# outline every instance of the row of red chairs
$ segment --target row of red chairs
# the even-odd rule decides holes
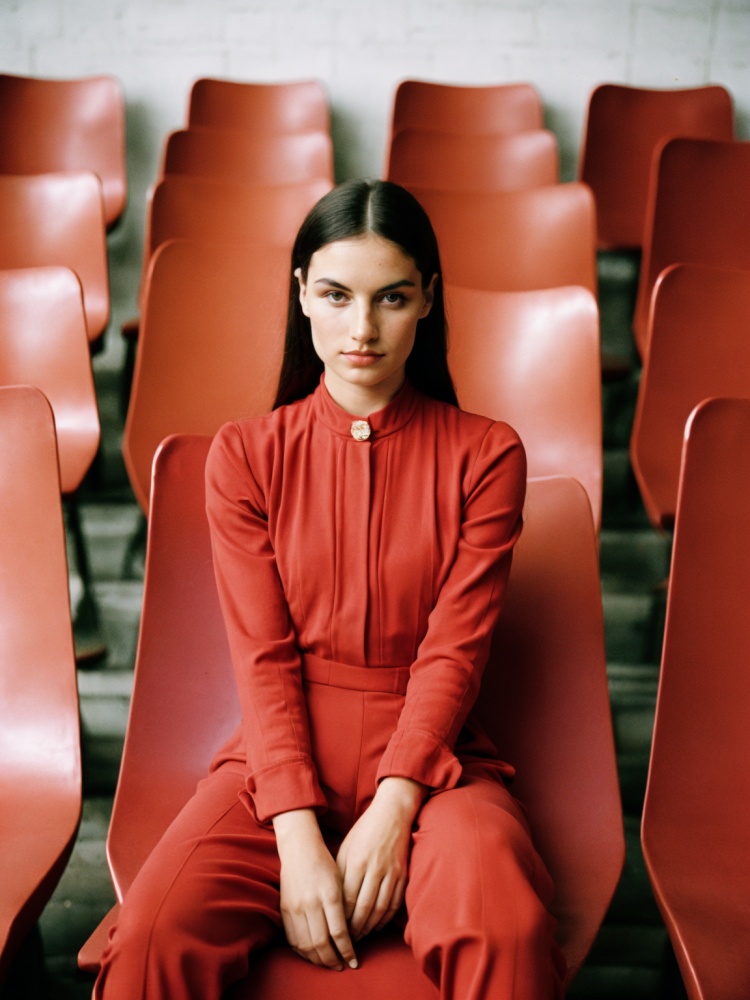
[[[736,144],[733,143],[732,145],[734,146]],[[684,421],[683,419],[683,423],[684,425]]]
[[[496,310],[498,306],[494,304],[497,302],[501,304],[500,308],[506,310],[505,315],[506,319],[502,320],[497,323],[496,329],[499,331],[504,329],[507,321],[507,310],[514,307],[510,304],[514,301],[506,296],[503,304],[503,300],[494,296],[491,298],[489,294],[487,294],[486,290],[480,287],[480,293],[473,295],[477,302],[483,302],[485,311],[490,310],[487,314],[490,318],[490,322],[492,322],[492,309]],[[535,379],[537,374],[537,369],[532,366],[536,363],[534,359],[529,360],[528,345],[524,348],[518,347],[521,343],[520,339],[516,345],[516,349],[518,352],[518,357],[523,361],[526,368],[524,374],[528,375],[529,372],[533,372]],[[460,307],[456,312],[461,316],[469,316],[469,308],[471,297],[471,293],[465,293],[458,289],[455,290],[456,301],[460,303]],[[489,366],[485,366],[487,370],[488,378],[485,393],[489,396],[493,393],[497,386],[497,382],[493,382],[493,378],[495,379],[499,378],[497,372],[490,372]],[[521,413],[518,419],[514,419],[514,421],[521,430],[524,437],[531,441],[533,437],[533,428],[526,430],[523,426],[523,413]],[[540,432],[540,441],[543,443],[549,443],[550,431],[549,426],[542,425]],[[156,446],[161,437],[157,435],[155,439],[156,443],[151,446],[149,450],[147,466],[150,473],[150,460]],[[511,405],[510,400],[510,394],[506,385],[505,392],[508,393],[503,400],[503,411],[507,414],[507,407]],[[156,383],[157,387],[163,394],[164,390],[164,370],[162,367],[161,372],[161,380],[160,385],[158,378]],[[185,353],[183,344],[182,346],[178,345],[177,350],[173,346],[173,350],[176,354]],[[472,357],[474,352],[474,348],[467,350],[466,357]],[[471,404],[468,400],[463,403],[471,408],[479,408],[481,407],[471,405]],[[194,404],[196,396],[195,395],[186,397]],[[479,205],[484,203],[484,199],[477,199],[475,203]],[[454,360],[456,364],[460,363],[456,360],[459,356],[459,355],[454,354]],[[528,402],[528,394],[525,398],[522,395],[521,399],[525,402]],[[522,301],[516,297],[515,300],[516,306]],[[283,315],[283,310],[280,312],[273,312],[274,315]],[[190,427],[177,427],[176,429],[193,429]],[[227,418],[222,412],[220,421]],[[553,299],[548,296],[547,303],[548,305]],[[233,356],[235,367],[237,367],[236,362],[236,355]],[[460,339],[458,343],[459,345],[458,350],[461,351],[461,343]],[[568,385],[568,392],[570,392],[572,383]],[[174,325],[174,314],[172,314],[172,324]],[[165,310],[165,315],[169,315],[169,310]],[[481,329],[483,328],[474,326],[472,329]],[[164,249],[164,255],[166,258],[166,246]],[[283,267],[279,273],[283,274],[284,270]],[[268,369],[265,372],[266,375],[270,374]],[[449,232],[447,225],[446,226],[445,232]],[[198,430],[203,431],[203,427],[199,427]],[[199,278],[200,276],[196,271],[196,277]],[[157,372],[159,371],[158,367],[153,370]],[[176,384],[175,386],[175,391],[179,388]],[[181,287],[184,293],[184,284]],[[464,300],[462,301],[461,296],[464,295]],[[448,204],[448,199],[443,200]],[[502,360],[502,355],[497,356]],[[565,185],[561,185],[558,187],[566,187]],[[430,209],[432,215],[434,209]],[[461,393],[461,387],[459,384],[459,390]],[[240,412],[247,412],[246,409]],[[209,431],[215,428],[208,428]],[[463,259],[463,253],[460,258]],[[257,363],[257,354],[255,359]],[[518,408],[522,410],[523,406]],[[583,476],[579,476],[579,478],[584,478]],[[469,204],[468,200],[465,204]],[[464,248],[464,252],[466,252],[466,248]],[[254,304],[258,300],[254,300]],[[536,416],[536,414],[532,414],[532,416]],[[467,345],[470,342],[466,341]],[[438,194],[442,194],[440,191]],[[528,406],[526,409],[530,409]],[[230,416],[234,414],[229,414]]]
[[[592,291],[573,286],[498,293],[491,282],[487,289],[446,287],[452,334],[450,361],[463,405],[512,420],[524,435],[533,472],[572,468],[589,487],[590,496],[568,478],[531,481],[527,527],[514,573],[514,592],[496,646],[522,666],[517,676],[505,677],[503,694],[486,692],[488,723],[525,771],[527,786],[520,790],[534,818],[535,834],[559,885],[560,940],[574,977],[596,934],[622,867],[623,837],[606,683],[593,506],[598,520],[601,496],[600,383],[598,371],[598,316]],[[149,516],[145,596],[131,720],[108,843],[112,877],[120,900],[161,832],[186,799],[228,721],[237,718],[236,696],[210,566],[203,500],[203,465],[210,434],[225,419],[270,408],[282,347],[289,252],[268,240],[239,248],[228,238],[221,242],[174,239],[157,244],[145,277],[137,359],[123,445],[134,488]],[[267,954],[249,980],[231,991],[234,997],[347,994],[350,984],[331,980],[277,948]],[[356,986],[365,998],[393,991],[397,981],[401,996],[432,998],[436,992],[422,977],[402,941],[388,935],[373,943]],[[184,699],[174,712],[163,776],[142,770],[154,737],[164,738],[163,722],[155,727],[154,710],[179,664]],[[97,930],[78,958],[85,968],[95,969],[114,912]],[[561,697],[587,719],[555,735]],[[541,648],[530,609],[542,597],[550,616]],[[595,759],[599,768],[595,804],[583,772]],[[190,601],[173,599],[177,579],[190,581]],[[154,192],[167,190],[170,181],[195,182],[165,175]],[[536,693],[541,687],[558,695],[540,705]],[[568,570],[580,559],[581,573],[573,587]],[[565,788],[553,794],[549,788],[554,771]],[[543,741],[529,735],[542,724],[548,733]],[[166,438],[175,429],[201,435]],[[540,723],[545,704],[556,718]],[[590,231],[590,274],[593,270],[593,227]],[[579,439],[592,442],[582,459]],[[574,802],[583,810],[576,819],[571,809]],[[556,755],[552,769],[546,747]],[[581,627],[569,635],[571,620]]]
[[[390,167],[416,170],[416,179],[436,186],[416,190],[430,209],[444,244],[448,282],[483,290],[535,288],[577,283],[595,289],[591,202],[579,185],[543,185],[520,196],[447,192],[434,172],[441,159],[423,155],[436,140],[443,152],[460,149],[452,133],[462,129],[461,143],[496,138],[487,131],[501,128],[501,140],[549,138],[538,126],[542,119],[541,103],[534,89],[524,84],[493,87],[457,87],[408,81],[397,89],[393,110]],[[146,261],[153,248],[172,236],[210,235],[217,239],[243,239],[246,212],[254,217],[253,240],[286,243],[312,196],[311,189],[267,188],[233,189],[228,199],[223,184],[221,201],[214,198],[215,186],[193,181],[190,176],[197,161],[173,165],[179,173],[161,188],[149,221]],[[326,98],[319,84],[258,85],[202,80],[191,91],[186,128],[169,139],[201,136],[200,169],[209,168],[210,144],[204,140],[245,134],[255,141],[301,139],[331,137],[322,131],[329,126]],[[731,102],[724,88],[707,87],[689,91],[657,92],[606,85],[594,91],[589,112],[583,170],[593,184],[596,180],[595,158],[597,130],[619,109],[621,120],[628,108],[637,109],[652,147],[668,128],[699,131],[715,119],[717,131],[731,129]],[[412,140],[411,159],[400,161],[393,153],[401,136]],[[32,219],[21,216],[21,224],[8,228],[38,235]],[[447,133],[419,130],[416,121],[447,129]],[[450,175],[457,161],[456,157],[444,167],[451,184],[459,183]],[[221,155],[210,162],[225,164],[227,148],[217,143]],[[413,140],[420,142],[422,155],[414,158]],[[598,503],[595,487],[590,489],[595,515]],[[260,157],[260,168],[267,171],[271,160]],[[731,150],[745,152],[742,144],[731,143]],[[86,278],[85,287],[92,298],[92,282]],[[419,174],[432,164],[433,175]],[[43,81],[42,93],[49,92],[48,81]],[[272,211],[260,212],[259,203]]]
[[[181,430],[210,433],[225,419],[266,409],[280,360],[282,329],[285,266],[275,247],[288,248],[313,185],[330,184],[331,178],[303,181],[285,176],[284,143],[310,138],[310,132],[282,134],[283,118],[271,138],[267,118],[257,132],[246,124],[237,155],[245,163],[249,147],[259,155],[257,176],[243,184],[225,179],[232,147],[226,116],[213,131],[202,118],[200,128],[194,126],[195,87],[188,102],[187,127],[167,136],[162,168],[149,210],[141,301],[140,337],[122,447],[133,488],[144,510],[148,510],[151,461],[157,444],[168,433]],[[504,200],[504,192],[454,194],[450,191],[416,190],[433,218],[443,250],[452,332],[452,356],[462,404],[498,416],[510,413],[526,441],[533,475],[565,472],[577,476],[586,486],[597,526],[601,509],[601,419],[598,380],[598,321],[595,302],[595,229],[592,197],[584,185],[548,184],[517,193],[519,201]],[[271,338],[265,323],[260,338],[247,328],[257,320],[251,302],[261,300],[247,274],[265,282],[264,311],[274,317]],[[546,179],[557,181],[557,152],[550,135],[537,128],[512,138],[541,142],[548,164]],[[482,378],[472,375],[476,324],[490,324],[493,334],[485,340]],[[528,85],[498,89],[521,97],[535,108],[533,124],[541,122],[541,104]],[[268,160],[278,155],[276,177],[285,185],[267,186]],[[252,381],[236,359],[252,353]],[[170,240],[201,240],[203,247],[170,245]],[[214,374],[215,394],[204,378],[209,365]],[[229,104],[240,96],[235,87],[228,87]],[[251,212],[254,224],[249,234],[243,217]],[[245,93],[249,103],[262,89]],[[542,370],[540,359],[555,360]],[[220,141],[213,147],[208,133]],[[169,387],[163,375],[169,366]],[[502,292],[525,293],[503,297]]]
[[[110,295],[107,235],[120,219],[127,203],[127,175],[125,153],[125,98],[119,82],[111,76],[56,80],[0,74],[0,385],[27,383],[41,387],[53,405],[60,443],[62,487],[66,497],[66,521],[70,532],[83,594],[77,604],[77,652],[81,663],[100,657],[105,651],[99,636],[98,615],[88,557],[76,499],[78,489],[97,452],[100,431],[90,354],[102,348],[110,314]]]
[[[669,205],[650,206],[653,196],[654,152],[673,135],[731,140],[735,134],[731,98],[723,87],[658,90],[606,84],[595,89],[589,103],[579,175],[594,194],[599,247],[644,246],[647,250],[634,325],[641,353],[652,284],[666,263],[692,259],[690,248],[662,245],[681,239],[668,215],[684,216],[682,194]],[[467,87],[405,80],[395,92],[385,175],[421,190],[453,188],[473,193],[532,187],[548,188],[556,181],[557,151],[554,136],[542,129],[543,109],[537,92],[528,84]],[[202,78],[191,89],[185,128],[167,137],[162,165],[165,177],[188,176],[266,184],[290,184],[317,177],[334,177],[328,99],[320,83],[252,84]],[[123,98],[117,82],[107,77],[62,82],[6,75],[0,77],[0,133],[4,138],[0,169],[4,175],[85,167],[96,171],[102,183],[108,225],[121,213],[125,198]],[[184,180],[163,191],[157,186],[154,229],[145,240],[144,271],[154,247],[164,238],[163,219],[175,217],[172,202],[205,203],[180,235],[191,235],[216,218],[216,232],[242,238],[243,211],[257,212],[255,204],[244,204],[241,187],[218,198],[214,188]],[[501,197],[480,215],[491,228],[508,232],[507,244],[517,251],[486,262],[485,269],[500,271],[514,286],[528,282],[569,283],[566,276],[529,274],[517,241],[517,217],[535,209],[514,209]],[[100,338],[108,317],[108,289],[101,279],[101,244],[95,267],[90,239],[85,240],[87,259],[67,257],[83,281],[93,342]],[[526,255],[529,261],[565,261],[574,279],[579,276],[564,245],[571,236],[565,235],[546,252],[533,244]],[[560,216],[568,191],[536,193],[536,216]],[[47,263],[49,256],[40,246],[26,263]],[[475,198],[458,208],[473,222]],[[671,172],[684,178],[695,173],[679,163]],[[80,232],[81,220],[70,219],[67,231]],[[41,206],[43,192],[31,190],[29,198]],[[595,288],[590,266],[581,282]],[[25,141],[12,140],[22,120]],[[8,188],[8,200],[20,202],[16,189]],[[432,209],[439,217],[443,210],[439,196]],[[36,231],[36,226],[19,225],[19,233]],[[721,192],[727,187],[718,181],[708,189]],[[221,211],[227,201],[238,206],[236,211]],[[586,243],[578,238],[573,244],[582,253]],[[660,188],[671,191],[676,184],[665,181]],[[464,275],[456,272],[455,283],[465,284]],[[68,206],[81,199],[61,196]],[[723,241],[723,258],[732,255]],[[464,261],[463,246],[455,257]]]
[[[742,1000],[750,984],[750,971],[744,949],[725,947],[746,934],[748,812],[740,807],[747,779],[747,632],[743,611],[750,593],[745,543],[750,523],[750,400],[716,399],[701,403],[688,421],[684,445],[666,634],[642,835],[647,866],[692,1000]],[[502,692],[486,692],[485,719],[507,756],[518,761],[532,827],[558,883],[559,939],[575,975],[597,930],[622,867],[623,845],[606,684],[596,547],[586,494],[570,479],[531,481],[526,532],[519,548],[506,611],[493,648],[514,671],[488,672],[503,677]],[[2,759],[3,845],[6,867],[0,926],[0,980],[56,883],[70,853],[80,815],[80,762],[77,701],[53,415],[42,393],[29,387],[0,388],[0,453],[6,475],[0,497],[3,571],[28,585],[2,588],[0,614],[8,654],[4,682]],[[154,842],[186,797],[238,712],[210,561],[202,494],[203,468],[209,438],[181,435],[164,442],[156,462],[144,609],[131,718],[109,839],[109,855],[120,900]],[[290,982],[318,997],[342,985],[276,948],[261,961],[253,981],[235,987],[232,997],[287,996]],[[368,951],[358,985],[364,998],[379,996],[396,974],[410,996],[433,997],[402,943],[385,936]],[[81,964],[93,969],[109,919],[82,951]],[[161,709],[165,694],[182,699],[166,721]],[[540,599],[548,611],[542,644],[537,624]],[[709,530],[705,510],[714,512]]]
[[[213,433],[223,421],[248,414],[266,412],[272,404],[281,360],[287,283],[287,256],[285,250],[266,246],[228,252],[223,245],[180,240],[168,242],[157,250],[149,271],[133,386],[122,445],[133,488],[144,510],[148,511],[152,458],[161,439],[173,432]],[[585,485],[598,526],[601,507],[601,406],[598,317],[595,301],[586,289],[575,287],[508,293],[445,287],[451,334],[450,363],[462,406],[512,421],[525,441],[532,475],[571,474]]]
[[[558,939],[568,959],[570,981],[586,956],[610,901],[623,864],[624,843],[606,677],[596,538],[586,492],[571,478],[553,477],[530,481],[526,529],[519,547],[507,607],[491,653],[506,665],[485,692],[483,715],[502,752],[519,763],[518,793],[525,801],[536,838],[557,883]],[[0,454],[4,471],[0,524],[2,569],[17,584],[0,591],[0,624],[9,644],[2,723],[2,844],[7,876],[0,902],[0,981],[66,864],[79,819],[81,798],[78,716],[54,425],[51,408],[39,389],[19,386],[0,388]],[[182,805],[239,712],[211,562],[202,481],[209,436],[176,435],[161,445],[155,462],[143,609],[130,720],[108,841],[108,857],[120,901],[162,830]],[[290,990],[327,998],[347,995],[349,983],[297,960],[288,949],[276,948],[263,957],[252,978],[234,988],[232,997],[288,997]],[[382,935],[366,948],[356,987],[364,998],[380,997],[398,982],[401,996],[432,998],[437,995],[396,935]],[[94,970],[113,912],[81,951],[81,966]],[[538,630],[539,604],[545,607],[545,630]],[[161,710],[168,692],[171,709],[166,718]]]
[[[69,267],[78,276],[83,290],[88,336],[93,348],[101,347],[111,311],[106,235],[121,218],[127,204],[128,182],[125,149],[125,97],[119,81],[109,75],[74,79],[52,79],[0,73],[0,268],[34,267],[52,265]]]

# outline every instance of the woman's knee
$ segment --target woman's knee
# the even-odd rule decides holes
[[[548,908],[553,890],[551,879],[531,840],[527,827],[515,809],[505,809],[477,794],[456,795],[451,804],[447,793],[440,812],[450,812],[450,819],[435,814],[422,828],[415,843],[407,895],[411,936],[417,948],[423,940],[425,949],[437,942],[463,939],[480,943],[495,951],[533,951],[548,947],[551,923]]]

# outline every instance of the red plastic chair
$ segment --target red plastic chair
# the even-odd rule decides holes
[[[77,490],[95,458],[100,438],[100,424],[85,321],[80,281],[68,268],[51,266],[0,271],[0,385],[33,384],[46,395],[55,416],[62,493],[69,494]]]
[[[77,654],[81,661],[102,655],[105,651],[99,637],[99,619],[89,558],[81,523],[76,494],[97,453],[100,439],[100,424],[80,282],[68,268],[51,266],[0,271],[0,385],[31,384],[44,393],[54,413],[59,459],[61,489],[66,498],[67,522],[74,547],[76,565],[83,589],[76,611]]]
[[[591,293],[579,286],[528,292],[488,292],[445,286],[449,331],[449,363],[460,405],[465,409],[508,422],[519,432],[527,450],[529,476],[568,475],[578,479],[587,490],[597,531],[601,520],[603,459],[599,326],[597,304]]]
[[[334,179],[333,148],[330,134],[323,132],[307,132],[268,135],[239,130],[194,127],[173,132],[168,136],[165,146],[161,174],[186,174],[192,176],[265,185],[290,184],[322,178],[332,183]]]
[[[264,243],[288,247],[290,251],[299,227],[312,206],[333,187],[331,182],[320,177],[293,184],[262,185],[257,183],[222,181],[170,173],[155,185],[147,215],[141,296],[145,288],[146,273],[152,256],[161,243],[174,239],[188,239],[240,245]]]
[[[77,686],[70,613],[65,543],[53,413],[41,392],[29,386],[0,387],[0,605],[0,633],[2,637],[2,697],[0,701],[0,853],[2,857],[2,890],[0,894],[0,984],[6,978],[12,959],[43,910],[67,863],[78,827],[81,809],[81,769]]]
[[[558,938],[568,960],[572,980],[595,937],[621,871],[624,845],[606,677],[597,551],[587,496],[577,482],[561,478],[530,482],[524,533],[514,563],[507,606],[497,633],[483,691],[485,721],[503,756],[519,764],[516,791],[526,804],[538,844],[557,882]],[[192,792],[211,757],[237,723],[239,710],[226,638],[214,582],[204,502],[203,469],[209,438],[179,435],[163,443],[155,460],[143,611],[130,719],[108,841],[108,856],[118,899],[122,899],[162,831]],[[301,995],[314,1000],[350,1000],[354,982],[344,974],[336,977],[301,961],[282,946],[259,958],[250,980],[229,993],[234,998],[274,1000]],[[380,1000],[384,994],[431,1000],[438,996],[399,939],[387,934],[361,946],[363,961],[354,984],[361,1000]],[[79,964],[94,971],[116,907],[80,951]],[[163,714],[164,699],[170,700],[170,713]]]
[[[404,128],[427,128],[454,135],[497,135],[543,128],[543,107],[538,91],[529,83],[508,83],[484,85],[468,85],[411,79],[398,83],[393,99],[389,134],[386,145],[386,165],[390,158],[390,147],[394,136]]]
[[[580,285],[597,294],[594,199],[587,186],[577,183],[552,185],[520,191],[484,193],[449,192],[413,186],[411,190],[426,210],[437,234],[446,283],[469,288],[506,291],[523,291],[570,285]]]
[[[127,175],[125,151],[125,101],[121,84],[113,76],[97,76],[75,79],[46,79],[0,73],[0,174],[31,174],[88,170],[96,173],[102,184],[106,223],[109,228],[119,219],[125,209],[127,197]]]
[[[187,119],[188,127],[202,126],[215,128],[246,129],[258,133],[284,133],[320,131],[330,134],[330,112],[328,94],[323,84],[317,80],[304,80],[284,82],[250,82],[211,78],[202,78],[195,81],[190,92]]]
[[[750,396],[750,357],[748,331],[750,311],[750,271],[682,265],[672,266],[660,276],[654,292],[650,325],[649,345],[640,382],[630,446],[631,462],[646,510],[653,525],[661,530],[673,525],[677,502],[679,473],[684,427],[689,414],[701,400],[710,396]]]
[[[0,269],[54,265],[66,266],[76,273],[82,285],[89,341],[99,345],[109,319],[110,301],[106,237],[101,185],[97,177],[91,172],[34,174],[30,175],[0,175]]]
[[[734,114],[731,95],[724,87],[715,85],[686,88],[663,89],[634,87],[621,84],[607,83],[596,86],[589,99],[579,171],[580,179],[592,187],[597,207],[598,245],[603,249],[638,249],[642,246],[649,184],[655,153],[665,140],[678,136],[722,140],[734,140]]]
[[[559,154],[557,141],[553,133],[542,129],[502,135],[455,136],[436,130],[412,127],[402,129],[393,138],[385,178],[409,188],[413,186],[449,190],[472,191],[477,193],[520,189],[556,184],[559,180]]]
[[[664,145],[656,167],[655,181],[651,186],[644,233],[643,253],[634,320],[636,343],[643,358],[646,350],[648,316],[653,289],[658,277],[665,268],[675,263],[704,264],[723,267],[750,268],[750,142],[725,142],[696,139],[672,139]]]
[[[290,262],[288,249],[262,244],[245,248],[221,244],[203,244],[193,241],[169,241],[156,251],[147,278],[146,293],[131,396],[124,429],[123,453],[132,488],[144,511],[148,513],[152,459],[160,441],[176,432],[213,433],[227,420],[270,411],[274,401],[283,351]]]
[[[750,632],[747,626],[750,582],[750,399],[705,400],[694,410],[686,429],[656,716],[642,826],[643,852],[656,899],[666,924],[690,1000],[746,1000],[750,993],[750,862],[747,849],[750,842],[750,729],[746,712],[750,699]]]

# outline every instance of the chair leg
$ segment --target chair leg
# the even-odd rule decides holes
[[[673,537],[671,532],[668,537],[668,543],[666,557],[666,572],[664,578],[654,587],[653,598],[646,640],[646,658],[648,662],[661,663],[662,650],[666,620],[666,610],[671,564],[672,543]]]
[[[134,318],[123,325],[123,336],[125,343],[125,352],[120,385],[120,409],[123,420],[127,417],[135,365],[139,321]]]
[[[66,522],[72,543],[76,567],[83,587],[83,592],[75,612],[74,627],[76,662],[79,667],[87,667],[95,665],[106,655],[106,647],[102,640],[99,610],[94,591],[93,580],[88,553],[83,532],[78,501],[76,495],[70,495],[65,498]]]
[[[148,523],[145,515],[141,510],[137,525],[129,541],[123,562],[122,571],[122,579],[142,579],[144,574],[143,566],[145,559],[145,553],[147,538]]]

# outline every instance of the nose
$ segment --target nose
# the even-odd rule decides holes
[[[358,303],[353,312],[351,332],[352,339],[359,344],[366,344],[377,338],[377,330],[373,320],[371,308],[369,303]]]

